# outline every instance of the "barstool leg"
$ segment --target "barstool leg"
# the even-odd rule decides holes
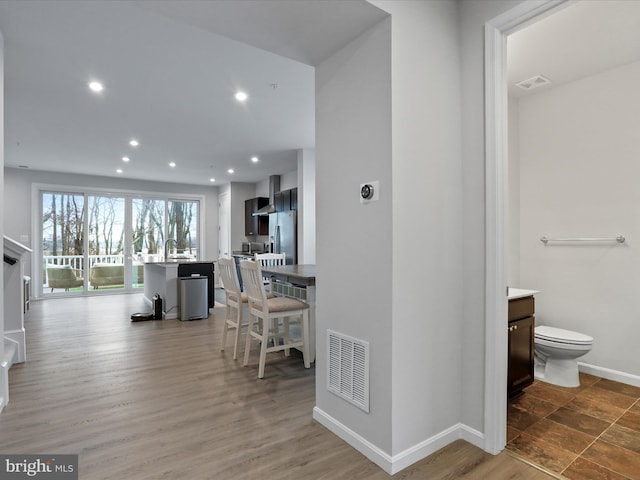
[[[262,332],[261,345],[259,365],[258,378],[263,378],[266,360],[266,356],[267,346],[269,338],[269,334],[270,330],[268,324],[270,319],[263,319],[263,327]]]
[[[236,329],[234,341],[234,345],[233,358],[235,361],[237,358],[237,352],[240,334],[240,330],[242,325],[242,303],[236,310]]]
[[[229,326],[230,312],[230,306],[227,302],[226,309],[226,316],[223,330],[222,339],[221,351],[224,351],[226,343],[228,330]]]
[[[310,368],[309,339],[309,316],[308,309],[305,309],[302,314],[302,332],[304,345],[303,346],[303,356],[304,364],[305,368]]]
[[[250,348],[251,336],[251,331],[252,333],[254,319],[252,314],[249,315],[248,327],[245,344],[245,346],[244,361],[243,366],[247,366],[249,361]]]

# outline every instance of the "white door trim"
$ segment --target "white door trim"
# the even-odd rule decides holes
[[[218,201],[218,253],[217,258],[222,257],[231,258],[232,254],[231,239],[231,235],[229,222],[230,216],[230,193],[226,191],[219,194]]]
[[[507,35],[549,14],[560,6],[564,6],[574,2],[564,0],[532,0],[522,3],[485,24],[485,227],[486,234],[485,266],[485,380],[484,413],[484,450],[495,455],[505,448],[506,440],[507,380],[507,264],[508,151],[507,68]]]

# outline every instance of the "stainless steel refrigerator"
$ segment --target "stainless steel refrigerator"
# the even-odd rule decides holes
[[[296,211],[292,210],[269,214],[269,231],[270,241],[273,246],[273,253],[285,253],[285,260],[288,265],[297,263],[297,222]]]

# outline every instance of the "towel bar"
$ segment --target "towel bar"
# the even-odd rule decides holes
[[[611,241],[615,241],[619,243],[624,243],[626,239],[623,235],[619,235],[615,237],[586,237],[564,238],[549,238],[545,236],[541,237],[540,240],[542,242],[546,245],[549,242],[594,242]]]

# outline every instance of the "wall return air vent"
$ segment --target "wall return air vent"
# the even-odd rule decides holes
[[[369,409],[369,342],[353,338],[327,329],[328,369],[327,386],[328,390],[368,413]]]

